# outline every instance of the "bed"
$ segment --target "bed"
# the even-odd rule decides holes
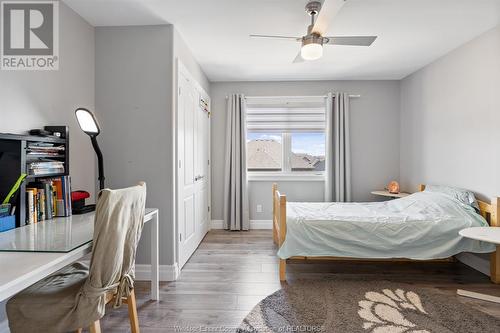
[[[425,185],[420,185],[418,192],[404,198],[374,203],[333,203],[321,202],[313,203],[287,202],[286,195],[279,192],[277,185],[273,183],[273,238],[278,247],[280,281],[285,281],[287,260],[353,260],[376,261],[402,261],[415,260],[438,261],[452,261],[454,255],[462,252],[491,253],[491,280],[496,283],[500,283],[500,249],[490,244],[463,238],[457,233],[463,228],[489,225],[493,227],[500,226],[500,198],[494,198],[491,202],[477,201],[476,209],[446,195],[425,191]]]

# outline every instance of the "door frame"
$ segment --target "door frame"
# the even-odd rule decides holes
[[[178,180],[179,159],[178,138],[178,133],[179,93],[179,78],[181,73],[191,81],[201,94],[208,102],[209,113],[208,134],[208,159],[210,162],[208,166],[207,178],[207,195],[208,207],[210,210],[208,216],[208,230],[210,230],[212,209],[211,202],[211,167],[212,163],[211,156],[211,118],[210,114],[211,110],[211,99],[209,95],[205,90],[193,76],[179,58],[176,58],[174,71],[175,75],[173,97],[174,97],[173,128],[173,149],[174,153],[173,166],[173,208],[172,214],[174,225],[172,239],[174,245],[174,265],[178,271],[175,275],[175,280],[179,276],[181,268],[180,265],[180,230],[178,214],[179,187]]]

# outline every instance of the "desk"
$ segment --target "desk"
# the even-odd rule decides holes
[[[476,240],[492,243],[500,247],[500,227],[473,227],[460,230],[459,234],[464,237],[471,239]],[[500,303],[500,297],[484,294],[469,291],[458,289],[457,294],[462,296],[484,300],[497,303]]]
[[[0,251],[0,302],[16,294],[22,290],[62,268],[76,261],[91,252],[94,221],[94,213],[89,213],[63,218],[57,218],[50,220],[0,233],[0,243],[6,248],[5,242],[11,243],[16,239],[30,240],[31,251],[18,252],[12,244],[12,252]],[[159,211],[154,208],[147,208],[145,212],[144,223],[151,223],[151,300],[159,300],[159,241],[158,237]],[[78,245],[78,247],[70,249],[66,252],[54,252],[53,248],[45,244],[48,229],[53,229],[58,231],[52,234],[48,243],[55,244]],[[71,230],[69,238],[67,232],[59,232],[63,230],[67,230],[69,225]],[[38,252],[40,250],[46,252]]]

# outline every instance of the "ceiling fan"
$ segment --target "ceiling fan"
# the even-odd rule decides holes
[[[259,35],[253,34],[249,37],[257,38],[278,39],[295,41],[302,43],[301,50],[293,62],[301,62],[305,60],[315,60],[321,58],[323,54],[323,45],[336,45],[359,46],[370,46],[378,36],[334,36],[330,37],[324,36],[327,30],[329,23],[342,7],[347,0],[324,0],[323,3],[314,0],[308,2],[305,8],[307,13],[311,16],[311,23],[308,27],[306,35],[301,37],[278,36],[268,35]]]

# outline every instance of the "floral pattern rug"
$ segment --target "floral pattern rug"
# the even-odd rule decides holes
[[[449,296],[430,289],[420,288],[407,284],[383,281],[349,280],[334,279],[336,280],[306,281],[298,281],[269,296],[260,302],[247,316],[238,329],[238,333],[259,332],[332,332],[349,333],[353,332],[374,333],[480,333],[500,333],[500,319],[495,318],[459,301],[458,296]]]

